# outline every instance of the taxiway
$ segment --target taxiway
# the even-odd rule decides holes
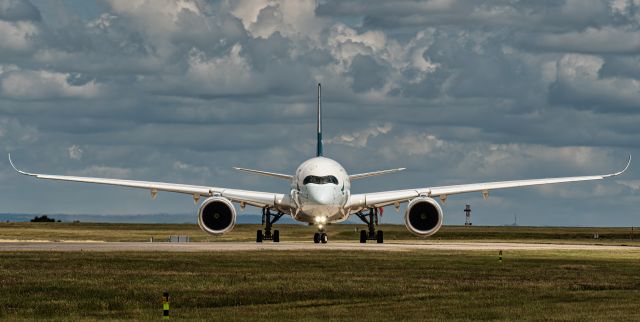
[[[128,251],[173,252],[213,252],[236,251],[299,251],[303,250],[314,251],[328,250],[397,251],[442,250],[484,250],[488,251],[495,250],[599,250],[604,251],[627,250],[636,250],[640,251],[640,247],[601,245],[542,243],[516,243],[510,242],[500,243],[478,242],[459,242],[405,243],[365,244],[336,242],[325,244],[317,244],[301,242],[264,243],[260,244],[249,242],[191,242],[187,243],[149,242],[26,242],[16,241],[8,242],[0,242],[0,251],[86,251],[105,252]]]

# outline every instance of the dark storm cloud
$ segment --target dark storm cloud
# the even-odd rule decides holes
[[[635,79],[640,79],[640,55],[630,56],[615,56],[607,57],[605,62],[600,71],[600,75],[603,77],[623,77]]]
[[[314,152],[315,83],[323,82],[326,150],[352,173],[406,165],[408,172],[355,185],[356,191],[380,190],[466,182],[607,172],[620,165],[628,152],[639,155],[640,69],[638,7],[633,1],[568,0],[564,1],[309,1],[182,1],[160,0],[105,1],[90,5],[83,1],[67,0],[60,6],[24,1],[0,1],[0,141],[25,168],[46,172],[192,183],[272,191],[288,191],[287,183],[233,172],[232,165],[289,173]],[[501,224],[505,213],[527,208],[528,224],[580,223],[579,218],[593,220],[587,224],[612,224],[596,215],[606,210],[616,214],[613,223],[625,223],[640,190],[638,174],[632,171],[619,181],[499,193],[484,206],[486,224]],[[38,183],[13,175],[6,161],[0,161],[1,199],[9,212],[41,211],[107,213],[193,212],[191,200],[164,194],[156,203],[147,202],[148,193],[105,188],[91,189],[71,184]],[[461,196],[444,207],[456,213],[466,201],[478,201],[475,196]],[[572,216],[538,215],[539,210],[551,210]],[[450,223],[461,222],[462,217],[447,217]],[[42,202],[27,203],[33,196]],[[569,206],[584,201],[585,207]]]
[[[521,39],[524,46],[529,46],[533,49],[564,52],[574,52],[590,54],[625,54],[636,55],[640,50],[640,32],[635,28],[628,30],[625,28],[604,27],[600,28],[588,28],[584,30],[558,34],[532,35],[527,35],[532,39]]]
[[[388,76],[388,71],[386,66],[377,63],[374,59],[369,56],[358,55],[351,61],[350,71],[346,74],[351,77],[352,77],[353,81],[352,89],[356,92],[361,92],[368,91],[372,89],[380,89],[385,83]]]
[[[442,0],[420,1],[395,1],[392,5],[385,1],[352,0],[354,1],[329,1],[319,6],[317,11],[319,15],[360,16],[364,18],[364,26],[372,28],[378,27],[393,28],[419,27],[441,25],[499,27],[545,31],[575,30],[590,26],[611,23],[621,24],[626,22],[625,16],[619,15],[616,20],[611,18],[611,12],[606,2],[596,0],[538,1],[464,1]]]
[[[0,3],[0,19],[7,21],[19,21],[23,20],[34,21],[41,21],[41,16],[39,11],[32,3],[27,0],[5,0]]]

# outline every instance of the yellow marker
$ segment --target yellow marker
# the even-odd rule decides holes
[[[169,295],[167,291],[166,290],[163,294],[163,319],[169,319]]]
[[[502,263],[502,250],[500,250],[499,253],[499,262]]]

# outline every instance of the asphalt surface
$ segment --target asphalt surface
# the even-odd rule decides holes
[[[259,244],[252,242],[192,242],[186,243],[148,242],[16,242],[0,242],[0,251],[90,251],[99,252],[132,251],[188,252],[252,251],[303,250],[315,251],[322,250],[352,250],[375,251],[405,251],[428,250],[597,250],[604,251],[627,250],[636,250],[640,252],[640,247],[626,246],[591,245],[561,244],[511,243],[457,242],[444,242],[415,244],[407,243],[390,243],[380,244],[372,243],[362,244],[356,243],[330,242],[326,244],[316,244],[308,242],[287,242],[277,243],[267,242]]]

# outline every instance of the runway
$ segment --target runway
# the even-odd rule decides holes
[[[414,243],[389,243],[381,244],[369,243],[365,244],[336,242],[325,244],[316,244],[308,242],[298,242],[264,243],[260,244],[251,242],[191,242],[187,243],[149,242],[28,242],[15,241],[11,242],[0,242],[0,251],[55,251],[59,252],[74,251],[104,252],[131,251],[164,252],[215,252],[238,251],[311,251],[334,250],[357,251],[409,251],[432,250],[450,250],[454,251],[467,250],[489,251],[494,250],[582,250],[597,251],[636,250],[640,252],[640,247],[628,246],[561,244],[523,243],[454,242]]]

